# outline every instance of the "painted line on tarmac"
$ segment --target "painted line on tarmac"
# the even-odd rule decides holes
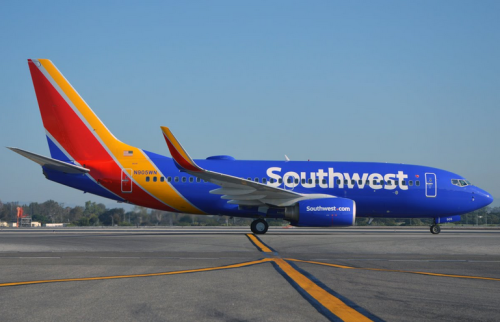
[[[246,234],[246,235],[255,247],[257,247],[261,252],[266,253],[273,253],[273,251],[258,238],[253,234]]]
[[[65,282],[88,281],[102,280],[119,279],[131,278],[144,277],[149,277],[181,274],[201,272],[220,270],[239,268],[254,265],[260,264],[271,261],[273,259],[265,258],[259,260],[234,264],[223,266],[206,268],[186,270],[166,272],[143,274],[125,275],[107,276],[97,277],[77,278],[57,279],[47,280],[27,281],[21,282],[1,283],[0,287],[16,286],[27,285],[39,284],[52,283]]]
[[[328,258],[311,258],[310,261],[333,261],[331,260],[340,261],[377,261],[400,262],[455,262],[478,263],[500,263],[500,260],[467,260],[469,259],[461,260],[442,260],[420,259],[385,259],[371,258],[367,259],[355,258],[334,258],[336,259]]]
[[[324,289],[302,274],[281,258],[274,258],[273,263],[278,272],[307,300],[321,313],[330,320],[337,321],[340,319],[347,322],[352,321],[372,321],[372,320],[348,305],[341,300]]]
[[[336,321],[379,321],[380,319],[357,305],[353,302],[345,298],[339,299],[340,295],[336,294],[322,285],[318,280],[308,273],[304,271],[300,272],[289,263],[282,259],[276,251],[261,241],[258,237],[253,234],[245,234],[258,250],[266,254],[273,255],[270,259],[275,269],[314,307],[329,320]]]
[[[341,265],[320,262],[301,260],[288,258],[285,260],[296,262],[302,262],[311,264],[320,265],[338,268],[348,269],[363,270],[378,271],[391,272],[406,273],[431,276],[446,277],[458,278],[467,279],[472,279],[487,280],[500,281],[500,278],[473,276],[462,275],[446,274],[425,272],[411,271],[399,270],[385,269],[373,268],[353,267]]]

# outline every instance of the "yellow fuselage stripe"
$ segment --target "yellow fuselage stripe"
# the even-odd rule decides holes
[[[500,278],[483,277],[477,276],[458,275],[437,273],[423,272],[412,271],[398,270],[386,269],[372,268],[352,267],[327,263],[318,262],[312,261],[308,261],[295,259],[291,259],[287,258],[286,260],[291,261],[308,263],[313,264],[333,267],[347,269],[369,270],[374,271],[396,272],[403,273],[407,273],[424,275],[444,277],[460,278],[469,279],[492,280],[496,281],[500,281]]]

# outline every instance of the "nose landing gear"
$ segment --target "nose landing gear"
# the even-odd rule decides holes
[[[269,226],[267,222],[263,219],[255,219],[251,224],[251,231],[255,234],[265,234],[267,231]]]

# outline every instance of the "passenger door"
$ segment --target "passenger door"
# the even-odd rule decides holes
[[[436,197],[437,195],[437,185],[436,174],[432,173],[425,173],[425,189],[426,197]]]

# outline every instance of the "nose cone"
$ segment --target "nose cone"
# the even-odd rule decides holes
[[[486,191],[476,187],[475,191],[474,192],[474,202],[477,206],[479,208],[485,207],[493,202],[493,197],[487,192]]]

